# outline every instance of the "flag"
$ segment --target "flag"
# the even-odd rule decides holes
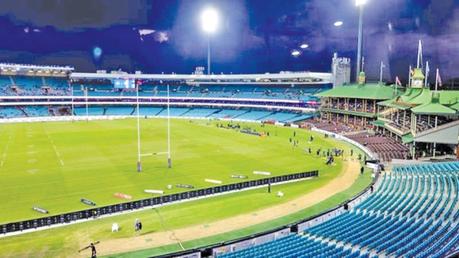
[[[423,59],[422,52],[423,52],[422,47],[422,42],[423,41],[419,40],[418,48],[417,63],[417,68],[421,68],[419,67],[422,66],[423,62],[422,57]]]
[[[429,63],[430,62],[426,61],[425,77],[425,87],[429,86],[428,85],[428,79],[430,71]]]
[[[442,81],[439,71],[439,69],[437,69],[436,80],[437,85],[440,87],[442,87]]]
[[[426,73],[426,77],[430,72],[429,62],[427,60],[426,65],[426,72],[425,70]]]
[[[402,86],[402,84],[398,76],[396,76],[395,81],[396,85],[401,86]]]

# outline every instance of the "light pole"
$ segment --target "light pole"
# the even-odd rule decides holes
[[[215,33],[217,30],[219,23],[219,14],[217,10],[211,7],[208,7],[202,11],[201,16],[201,27],[203,31],[207,34],[207,74],[211,74],[211,47],[210,45],[211,35]]]
[[[363,33],[363,17],[364,5],[366,4],[367,0],[356,0],[355,3],[356,5],[359,9],[359,16],[358,35],[358,40],[357,59],[356,76],[356,80],[358,79],[360,72],[361,68],[362,56]]]

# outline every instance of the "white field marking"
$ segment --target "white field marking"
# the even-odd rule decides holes
[[[59,160],[61,166],[64,166],[64,162],[61,157],[60,153],[57,149],[56,144],[55,146],[54,142],[46,130],[44,130],[46,134],[49,141],[51,142],[53,149],[55,153],[55,154]]]
[[[11,140],[12,138],[10,133],[6,146],[4,148],[2,155],[2,157],[0,161],[0,168],[2,168],[5,162],[7,155],[7,154]]]
[[[39,172],[39,169],[30,169],[26,171],[31,174],[36,174],[34,173]]]

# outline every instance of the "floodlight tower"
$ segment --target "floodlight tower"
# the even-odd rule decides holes
[[[219,23],[219,14],[217,10],[212,7],[206,7],[202,12],[200,17],[201,19],[201,27],[203,31],[207,34],[207,67],[207,74],[211,74],[211,62],[210,43],[210,39],[211,35],[215,33],[217,31]]]
[[[362,54],[363,34],[363,16],[364,6],[367,2],[367,0],[355,0],[356,5],[359,9],[359,16],[358,35],[358,41],[357,58],[356,77],[357,78],[358,78],[360,73],[362,60]]]

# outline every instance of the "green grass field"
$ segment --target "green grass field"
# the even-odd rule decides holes
[[[306,146],[328,148],[333,148],[336,144],[317,135],[313,144],[307,144],[307,138],[311,133],[304,130],[298,130],[297,137],[300,141],[300,147],[293,148],[288,139],[292,137],[293,129],[269,126],[262,128],[258,125],[250,124],[251,127],[270,132],[270,137],[259,137],[240,133],[233,130],[217,128],[215,124],[202,121],[174,120],[172,124],[172,147],[173,169],[167,169],[166,155],[143,156],[143,173],[136,173],[136,137],[135,120],[118,120],[112,121],[33,123],[6,124],[0,126],[0,163],[1,187],[0,223],[40,217],[42,215],[32,210],[32,206],[37,205],[46,209],[55,214],[89,208],[80,202],[80,198],[87,198],[101,205],[117,203],[124,201],[113,197],[114,193],[119,192],[131,195],[135,199],[145,198],[151,196],[143,192],[144,189],[162,189],[168,193],[187,190],[178,188],[166,189],[167,184],[189,184],[199,187],[207,187],[213,185],[203,181],[207,178],[221,180],[225,184],[239,181],[230,177],[233,173],[247,175],[251,179],[263,177],[252,175],[254,170],[269,171],[276,175],[325,168],[324,162],[317,162],[315,155],[306,155],[303,150]],[[166,141],[166,120],[153,119],[145,120],[141,122],[142,130],[142,153],[163,152],[167,150]],[[332,173],[328,170],[321,173]]]
[[[52,214],[87,208],[78,201],[82,197],[90,199],[101,205],[123,202],[113,197],[113,192],[121,192],[132,195],[136,199],[150,197],[143,193],[144,189],[165,189],[167,184],[185,183],[201,187],[212,186],[203,180],[209,178],[221,180],[225,183],[237,182],[229,176],[236,173],[248,175],[249,179],[260,178],[252,174],[253,170],[269,171],[276,175],[316,169],[320,170],[320,178],[277,186],[272,191],[282,190],[285,194],[285,198],[277,198],[266,193],[266,189],[258,189],[136,212],[53,229],[0,239],[0,257],[72,257],[83,241],[102,240],[133,236],[131,229],[134,218],[140,218],[144,225],[143,234],[183,227],[200,223],[208,223],[221,219],[258,210],[287,201],[321,187],[342,172],[342,161],[338,158],[335,166],[326,166],[324,157],[318,158],[314,152],[317,148],[326,149],[336,147],[349,150],[350,146],[307,130],[267,126],[262,128],[259,124],[243,124],[259,131],[270,132],[270,137],[261,137],[243,134],[234,130],[216,128],[216,122],[179,120],[172,120],[172,147],[173,169],[167,169],[166,156],[149,156],[143,158],[143,173],[135,173],[136,151],[135,120],[77,122],[64,122],[0,125],[0,163],[1,186],[0,222],[13,221],[42,216],[32,211],[32,205],[39,205],[49,210]],[[166,151],[166,122],[160,119],[142,120],[142,153],[161,152]],[[291,218],[317,213],[350,197],[350,193],[333,197],[321,204]],[[364,188],[370,181],[369,176],[353,185],[349,191],[353,193]],[[275,225],[277,222],[225,235],[230,237]],[[120,223],[122,230],[116,233],[110,233],[110,225],[114,222]],[[295,130],[300,147],[293,147],[289,142]],[[210,242],[223,236],[195,242],[187,246]],[[313,149],[313,154],[308,154],[303,150],[309,147]],[[315,137],[314,143],[307,143],[310,135]],[[164,220],[164,224],[160,224],[159,213]],[[165,192],[180,191],[185,189],[174,189]],[[153,254],[165,249],[154,249]]]

